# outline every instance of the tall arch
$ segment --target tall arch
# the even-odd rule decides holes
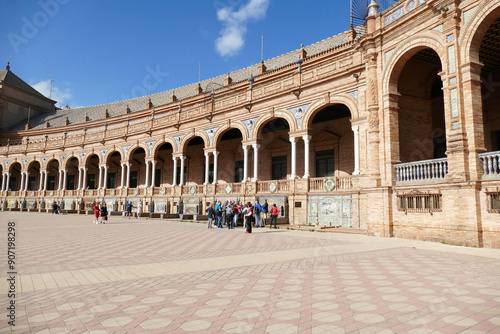
[[[320,110],[332,105],[341,104],[345,105],[350,111],[352,120],[359,118],[359,113],[358,102],[352,96],[345,94],[339,94],[331,96],[328,102],[322,100],[318,100],[314,102],[305,110],[305,114],[302,122],[303,126],[309,126],[312,119],[316,113]]]

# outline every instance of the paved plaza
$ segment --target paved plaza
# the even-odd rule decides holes
[[[92,224],[92,216],[0,212],[2,231],[0,236],[3,252],[1,263],[0,332],[31,333],[498,333],[500,329],[500,250],[470,248],[410,240],[379,238],[347,234],[284,230],[256,229],[249,235],[242,229],[207,229],[206,224],[113,217],[105,226]],[[16,223],[16,327],[9,327],[6,309],[8,285],[7,276],[7,224],[10,220]]]

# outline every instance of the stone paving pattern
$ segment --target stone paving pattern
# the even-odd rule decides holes
[[[332,233],[260,229],[249,235],[241,229],[209,229],[203,224],[114,218],[106,225],[93,225],[91,216],[37,214],[1,212],[0,244],[6,249],[7,221],[15,221],[17,233],[17,271],[16,326],[12,328],[7,324],[5,303],[1,302],[0,319],[0,332],[31,333],[489,333],[500,332],[500,250],[469,248],[410,240],[380,238]],[[6,274],[6,255],[0,262],[1,276],[0,291],[7,291]],[[0,302],[6,300],[6,292],[1,292]]]

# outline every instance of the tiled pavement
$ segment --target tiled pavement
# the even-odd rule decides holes
[[[147,220],[129,220],[113,217],[108,225],[94,225],[90,216],[13,213],[1,212],[0,248],[6,249],[7,221],[16,221],[17,287],[16,327],[8,327],[6,310],[7,294],[7,255],[0,257],[0,332],[33,333],[418,333],[500,333],[500,250],[467,248],[435,243],[340,234],[282,230],[254,229],[253,235],[244,234],[242,229],[228,230],[208,229],[201,224]]]

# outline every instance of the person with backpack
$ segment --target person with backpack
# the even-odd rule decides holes
[[[255,224],[256,228],[260,228],[262,227],[261,220],[261,215],[262,207],[259,203],[259,201],[256,201],[255,203],[254,210],[254,214]]]

